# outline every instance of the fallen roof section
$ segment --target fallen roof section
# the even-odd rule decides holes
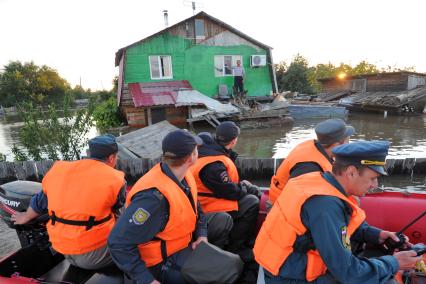
[[[126,148],[140,157],[143,158],[157,159],[161,157],[162,153],[162,141],[165,136],[172,131],[179,129],[171,124],[167,121],[163,121],[158,123],[142,128],[121,136],[117,137],[117,142]]]

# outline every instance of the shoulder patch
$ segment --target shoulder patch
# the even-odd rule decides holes
[[[141,225],[145,223],[149,218],[150,217],[150,213],[144,209],[142,208],[138,208],[132,216],[132,219],[128,221],[132,222],[137,225]]]
[[[159,190],[154,190],[153,192],[154,196],[158,198],[160,200],[161,200],[165,197],[164,196]]]
[[[230,181],[229,176],[227,172],[228,171],[223,171],[220,175],[220,179],[221,177],[222,182],[227,183]]]
[[[342,244],[346,250],[351,250],[351,245],[350,240],[347,229],[347,226],[343,226],[341,229],[341,234]]]

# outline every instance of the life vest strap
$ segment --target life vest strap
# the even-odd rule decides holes
[[[198,192],[198,196],[210,197],[214,197],[216,196],[212,193],[202,192]]]
[[[113,217],[110,215],[100,220],[95,221],[95,217],[94,216],[90,216],[88,220],[84,221],[70,220],[57,217],[54,211],[53,210],[49,216],[51,220],[51,224],[53,225],[57,222],[69,225],[78,226],[85,226],[87,231],[88,230],[89,230],[94,226],[102,224],[108,221]]]

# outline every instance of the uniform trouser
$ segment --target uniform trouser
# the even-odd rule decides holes
[[[254,238],[255,240],[254,232],[257,222],[259,211],[259,200],[255,195],[248,194],[238,201],[238,211],[234,211],[228,212],[233,219],[234,224],[232,229],[230,233],[230,239],[228,247],[229,251],[237,251],[243,249],[247,247],[252,248],[254,244]]]
[[[230,214],[226,212],[218,212],[214,213],[209,213],[205,214],[208,226],[208,242],[223,249],[228,245],[230,232],[233,226],[233,220]]]
[[[106,245],[93,251],[88,252],[83,254],[65,255],[63,256],[73,265],[85,269],[92,270],[99,269],[113,264],[111,256]]]
[[[184,284],[186,283],[182,275],[181,270],[182,267],[192,251],[192,247],[188,247],[175,253],[169,256],[166,261],[162,263],[149,268],[150,272],[151,272],[155,279],[161,283],[168,284],[166,283],[175,284]]]
[[[243,92],[244,90],[243,81],[243,77],[241,76],[235,76],[234,79],[234,89],[238,92]]]
[[[265,284],[317,284],[339,284],[341,283],[336,280],[329,274],[322,276],[315,280],[316,281],[309,282],[302,280],[294,280],[282,278],[278,276],[273,276],[270,274],[265,273]],[[393,279],[386,281],[386,284],[397,284],[397,282]]]

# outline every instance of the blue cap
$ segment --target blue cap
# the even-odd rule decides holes
[[[321,144],[328,145],[338,142],[345,138],[354,134],[355,130],[352,126],[347,126],[342,119],[329,119],[319,123],[315,128],[316,135],[318,140]]]
[[[234,122],[230,121],[226,121],[221,123],[216,127],[216,139],[221,142],[229,142],[236,138],[240,133],[240,129]]]
[[[388,175],[384,167],[385,165],[385,160],[388,153],[390,143],[387,141],[358,141],[352,143],[344,144],[336,147],[332,149],[333,154],[334,153],[336,161],[341,160],[341,161],[352,162],[353,164],[364,165],[378,173],[384,175]]]
[[[89,147],[90,157],[100,159],[104,159],[113,154],[118,152],[118,146],[116,142],[116,140],[114,136],[110,134],[104,134],[106,135],[101,135],[96,137],[88,141]]]
[[[174,154],[176,158],[180,158],[184,157],[188,155],[194,151],[195,147],[204,144],[201,138],[192,134],[186,130],[179,129],[171,132],[166,135],[162,142],[163,155],[165,152]]]

